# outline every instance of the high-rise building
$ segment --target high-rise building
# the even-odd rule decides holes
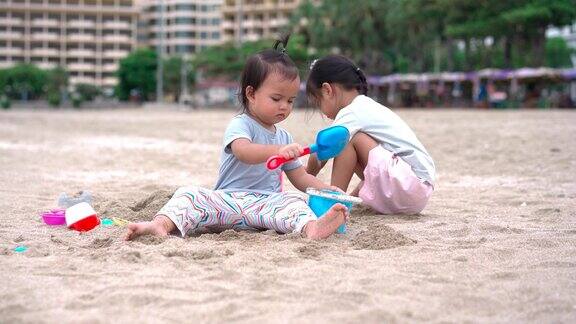
[[[222,27],[222,41],[255,41],[264,38],[275,38],[282,32],[287,25],[292,12],[299,6],[301,0],[225,0],[222,9],[223,18]]]
[[[115,75],[118,65],[118,61],[135,48],[136,44],[138,10],[133,4],[133,0],[0,0],[0,68],[8,67],[20,63],[30,63],[46,69],[61,66],[68,71],[71,84],[88,83],[105,88],[112,88],[117,82]]]
[[[210,46],[221,43],[221,33],[220,29],[221,21],[221,8],[222,0],[141,0],[140,43],[155,48],[160,42],[161,29],[165,30],[163,36],[164,53],[168,55],[183,54],[192,54]],[[159,3],[163,3],[162,8]]]

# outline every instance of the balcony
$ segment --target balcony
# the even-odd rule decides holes
[[[116,64],[105,64],[102,69],[103,72],[116,72],[118,68],[118,65]]]
[[[95,28],[95,22],[94,22],[90,20],[72,20],[67,23],[68,27],[73,28]]]
[[[277,27],[286,26],[288,23],[289,22],[288,19],[284,18],[280,19],[273,19],[269,20],[269,26],[272,27]]]
[[[77,42],[91,42],[95,41],[95,36],[91,34],[72,34],[68,35],[68,41]]]
[[[87,72],[91,72],[95,70],[95,65],[90,63],[72,63],[68,64],[68,69],[72,71],[78,71],[83,72],[81,71]]]
[[[118,50],[109,50],[104,52],[104,58],[115,59],[121,59],[127,56],[129,53],[128,51]]]
[[[74,76],[70,77],[70,83],[74,85],[82,83],[94,84],[95,83],[95,79],[91,77],[83,76]]]
[[[59,51],[58,49],[50,48],[36,48],[31,50],[33,56],[47,57],[52,56],[59,56]]]
[[[15,47],[0,47],[0,53],[2,53],[4,55],[18,56],[23,54],[23,49]]]
[[[103,27],[109,29],[114,29],[119,30],[124,29],[131,29],[131,24],[127,22],[119,21],[106,21],[108,22],[104,22]]]
[[[94,50],[84,49],[71,49],[73,50],[68,50],[67,55],[73,57],[93,57],[95,56],[95,52]]]
[[[132,42],[132,38],[128,36],[124,35],[106,35],[103,37],[103,41],[105,42],[120,43],[130,43]]]
[[[10,62],[4,61],[0,61],[0,68],[9,68],[15,65],[17,63],[15,62]]]
[[[234,29],[237,25],[237,23],[228,20],[224,20],[223,22],[222,20],[221,27],[224,29]]]
[[[56,41],[60,39],[60,34],[56,33],[44,32],[36,32],[38,33],[33,33],[31,36],[33,40],[38,41]]]
[[[23,38],[23,34],[19,32],[9,31],[0,31],[0,39],[8,40],[9,39],[16,40],[21,39]]]
[[[40,62],[35,64],[36,66],[42,69],[53,69],[58,66],[57,65],[56,63],[48,62]]]
[[[32,20],[32,26],[37,27],[58,27],[59,25],[59,21],[54,19],[45,19],[39,18],[41,19],[36,19]]]
[[[263,37],[260,35],[255,33],[252,33],[244,35],[244,39],[247,41],[256,41],[261,39]]]
[[[115,86],[117,83],[117,78],[113,77],[107,77],[102,80],[102,85],[105,86]]]
[[[13,18],[0,18],[0,26],[22,26],[23,22],[24,21],[20,18],[15,18],[11,17]]]

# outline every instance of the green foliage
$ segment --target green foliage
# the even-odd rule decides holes
[[[564,39],[559,37],[557,38],[551,38],[547,40],[546,45],[546,50],[545,65],[550,67],[557,68],[564,68],[571,67],[572,65],[571,57],[576,51],[570,48]]]
[[[90,101],[94,100],[97,96],[101,94],[101,90],[96,86],[92,84],[82,83],[75,85],[76,91],[76,92],[80,98],[81,101]]]
[[[82,95],[78,93],[74,93],[72,96],[72,104],[74,108],[79,109],[81,106],[83,101],[83,97]]]
[[[51,92],[53,93],[49,93],[47,97],[47,100],[50,106],[55,107],[53,108],[60,106],[61,102],[61,97],[60,93],[56,92]]]
[[[31,64],[20,64],[13,67],[2,70],[0,74],[0,85],[1,89],[9,98],[25,100],[32,99],[36,99],[42,96],[45,92],[45,86],[47,82],[47,72],[44,71]]]
[[[1,95],[3,96],[0,96],[0,107],[5,110],[9,109],[11,106],[11,101],[5,95]]]
[[[244,66],[246,59],[251,55],[263,50],[272,48],[275,40],[262,40],[254,42],[244,42],[240,48],[233,43],[228,43],[217,46],[209,47],[198,54],[193,61],[193,65],[208,76],[224,76],[230,79],[238,79]],[[307,69],[310,60],[310,56],[306,47],[304,37],[300,35],[295,35],[291,37],[286,50],[290,57],[301,70]]]
[[[117,72],[118,84],[115,90],[118,97],[122,100],[127,100],[133,90],[138,91],[143,100],[148,100],[155,91],[156,83],[157,55],[155,51],[151,49],[139,49],[126,57],[120,61],[119,68]]]
[[[317,51],[317,57],[329,53],[341,53],[350,57],[371,73],[418,72],[449,70],[470,70],[488,67],[512,68],[526,66],[541,66],[545,63],[551,66],[564,66],[568,57],[566,51],[559,48],[559,44],[545,40],[545,31],[550,26],[565,26],[573,23],[576,18],[576,6],[573,0],[481,0],[367,0],[363,1],[329,0],[316,1],[304,0],[292,18],[293,32],[304,35],[304,46]],[[550,58],[557,55],[561,57]]]

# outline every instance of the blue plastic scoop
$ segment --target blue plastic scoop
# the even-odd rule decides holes
[[[322,161],[327,160],[336,156],[342,151],[349,141],[350,134],[346,127],[342,126],[333,126],[320,131],[317,135],[315,143],[304,149],[300,156],[316,153],[318,157],[318,159]],[[272,170],[293,159],[286,159],[278,154],[269,158],[266,164],[268,169]]]

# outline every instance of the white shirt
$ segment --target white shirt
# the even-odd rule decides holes
[[[435,166],[431,157],[408,125],[396,114],[386,107],[366,96],[362,95],[358,95],[350,104],[339,111],[334,121],[333,125],[340,125],[345,127],[350,131],[351,138],[358,132],[362,132],[370,136],[386,149],[402,159],[411,166],[415,174],[421,179],[433,185],[435,177]]]

